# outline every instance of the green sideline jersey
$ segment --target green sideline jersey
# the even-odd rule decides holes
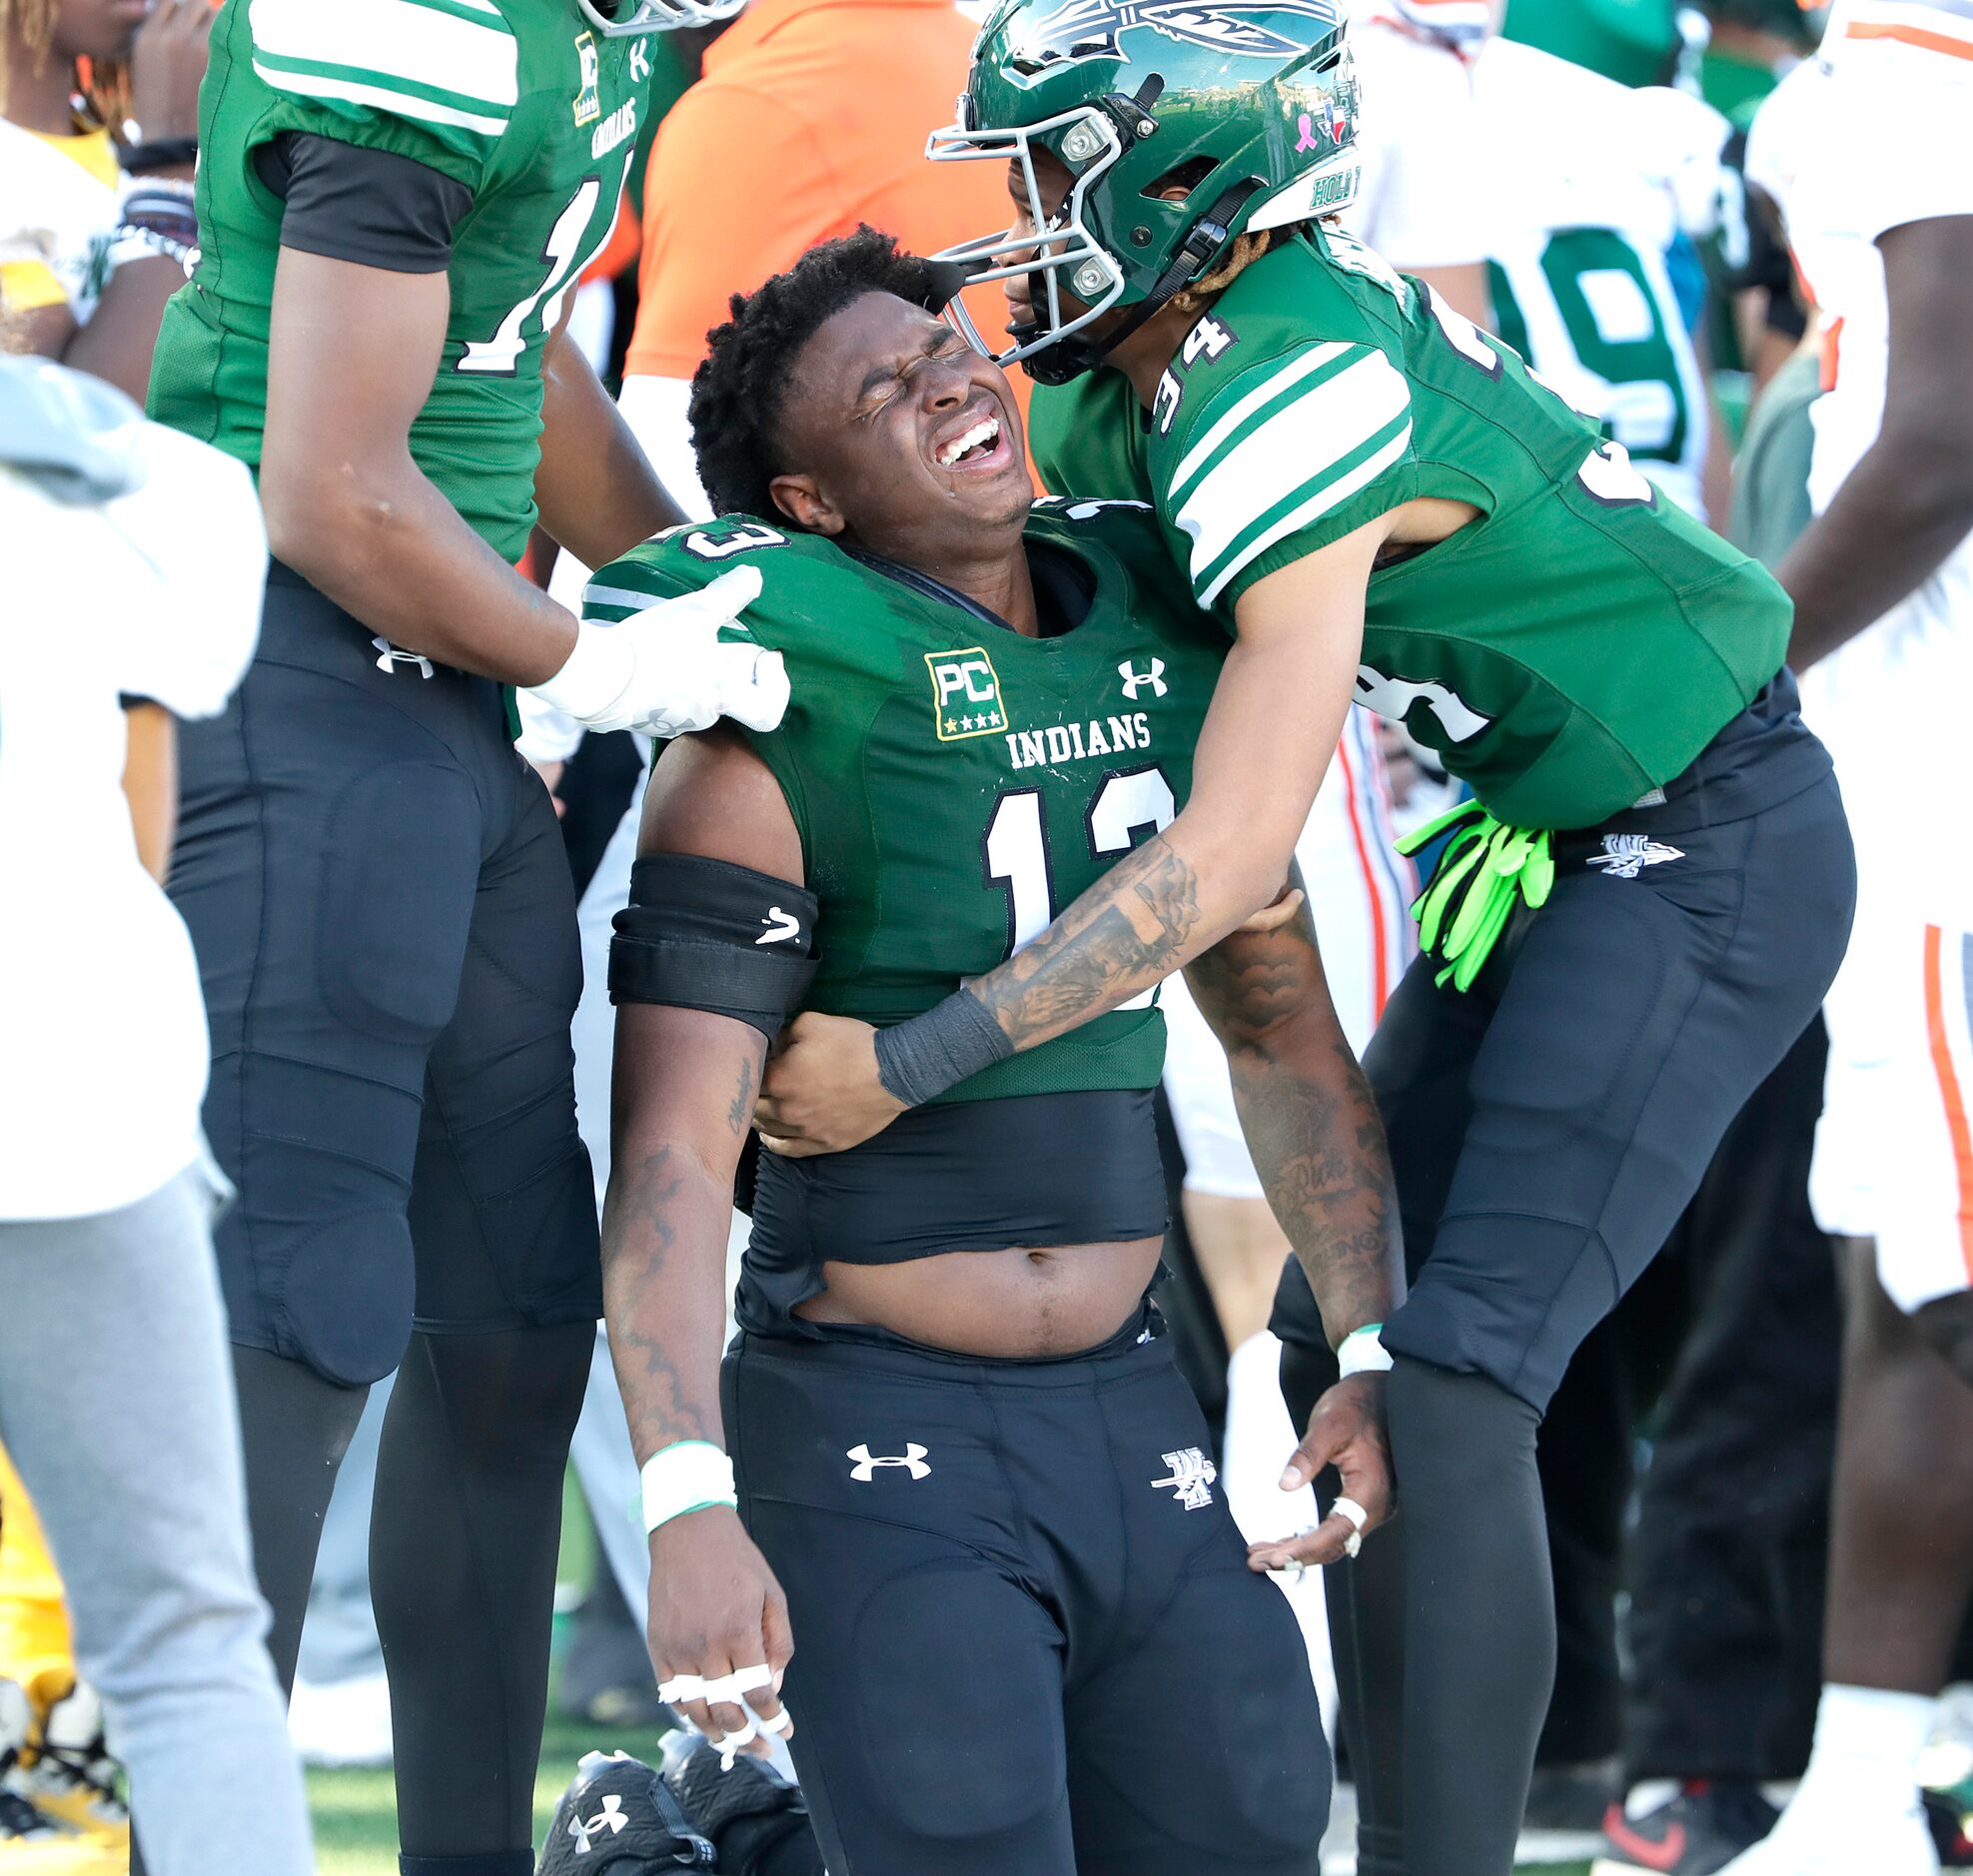
[[[1349,238],[1322,228],[1292,239],[1241,273],[1188,335],[1146,418],[1119,374],[1104,372],[1036,397],[1034,458],[1048,486],[1093,494],[1149,494],[1198,597],[1232,629],[1233,605],[1250,585],[1416,496],[1470,501],[1480,516],[1447,540],[1372,574],[1356,701],[1403,722],[1503,821],[1537,828],[1593,826],[1676,776],[1782,666],[1792,617],[1788,598],[1757,564],[1659,496],[1591,421],[1532,376],[1519,358]]]
[[[598,572],[585,595],[585,617],[611,622],[739,564],[757,566],[764,590],[744,615],[751,637],[786,654],[795,694],[780,729],[749,738],[778,781],[801,838],[808,887],[819,896],[819,966],[808,1007],[887,1026],[922,1012],[1038,934],[1121,855],[1171,822],[1189,791],[1194,747],[1226,651],[1225,633],[1171,578],[1156,523],[1142,503],[1038,503],[1027,530],[1028,547],[1093,595],[1079,624],[1057,636],[1030,639],[906,573],[879,570],[821,537],[783,531],[743,516],[673,529]],[[1163,1066],[1164,1019],[1151,994],[956,1085],[943,1101],[1155,1085]]]
[[[284,210],[255,171],[256,148],[289,130],[413,158],[466,186],[474,203],[455,234],[448,333],[434,388],[410,433],[412,458],[475,529],[509,562],[520,558],[534,518],[544,335],[556,324],[562,297],[609,237],[650,80],[650,52],[643,39],[599,36],[570,0],[228,0],[213,31],[210,69],[202,89],[197,204],[203,254],[193,280],[169,303],[158,342],[150,398],[151,415],[257,467],[264,428],[270,306]]]

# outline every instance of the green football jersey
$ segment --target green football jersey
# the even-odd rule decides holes
[[[1655,492],[1615,444],[1529,372],[1520,359],[1349,238],[1322,228],[1291,240],[1241,273],[1188,335],[1146,418],[1118,374],[1103,372],[1048,397],[1074,401],[1049,413],[1037,462],[1047,485],[1090,494],[1149,494],[1199,599],[1232,625],[1234,603],[1250,585],[1418,495],[1471,502],[1480,516],[1443,542],[1377,570],[1371,578],[1356,701],[1403,722],[1503,821],[1548,829],[1594,825],[1676,776],[1781,667],[1791,624],[1790,601],[1764,570]],[[1114,436],[1126,424],[1141,432],[1144,483],[1117,484],[1129,452]]]
[[[757,565],[764,588],[744,617],[753,638],[785,653],[794,695],[781,727],[750,740],[779,783],[801,837],[807,884],[819,897],[819,966],[808,1007],[887,1026],[922,1012],[1032,939],[1124,853],[1171,822],[1189,792],[1194,747],[1227,648],[1224,631],[1172,580],[1155,520],[1141,503],[1038,503],[1027,531],[1028,547],[1092,595],[1082,621],[1060,635],[1030,639],[900,569],[882,571],[818,536],[787,532],[741,516],[673,529],[598,572],[585,594],[584,615],[606,622],[703,583],[733,564]],[[948,1091],[946,1101],[1155,1085],[1163,1065],[1164,1020],[1150,992],[1063,1037],[1004,1061]]]
[[[609,237],[650,80],[651,57],[644,39],[597,35],[572,0],[228,0],[213,30],[210,68],[202,90],[197,204],[203,256],[193,280],[169,303],[158,342],[150,398],[152,416],[258,466],[264,426],[270,308],[284,209],[255,170],[256,149],[284,132],[299,131],[415,159],[471,190],[474,204],[455,233],[447,340],[431,395],[411,428],[410,447],[418,466],[496,552],[517,561],[533,524],[544,335],[556,325],[563,296]]]

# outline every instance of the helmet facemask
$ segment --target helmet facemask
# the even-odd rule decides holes
[[[926,153],[930,160],[1016,162],[1034,230],[1019,234],[1003,231],[941,251],[934,259],[965,269],[967,285],[988,285],[1024,276],[1030,280],[1033,319],[1014,328],[1014,344],[997,353],[977,329],[962,301],[955,297],[946,315],[974,348],[1004,368],[1029,361],[1087,329],[1118,303],[1125,291],[1124,274],[1102,244],[1085,213],[1091,189],[1122,155],[1125,145],[1115,123],[1100,107],[1084,106],[1029,126],[1002,131],[978,131],[969,127],[969,99],[961,97],[959,122],[931,134]],[[1057,213],[1042,224],[1042,195],[1034,154],[1039,146],[1072,171],[1071,189]],[[1061,296],[1064,281],[1085,310],[1068,315]],[[1043,382],[1064,382],[1087,365],[1063,372],[1060,380],[1028,365],[1029,372]]]

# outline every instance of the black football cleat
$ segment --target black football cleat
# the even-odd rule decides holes
[[[724,1771],[716,1748],[693,1730],[671,1734],[662,1750],[663,1780],[695,1830],[716,1845],[718,1876],[825,1876],[823,1861],[800,1790],[761,1758],[742,1754]]]
[[[654,1768],[626,1755],[594,1752],[581,1758],[575,1777],[558,1802],[536,1870],[536,1876],[668,1876],[679,1869],[714,1870],[718,1863],[713,1844],[691,1828],[677,1802]]]

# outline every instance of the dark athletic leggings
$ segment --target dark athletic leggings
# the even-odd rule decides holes
[[[1399,1356],[1385,1387],[1402,1515],[1370,1540],[1356,1563],[1324,1572],[1343,1718],[1360,1804],[1360,1876],[1459,1876],[1510,1867],[1534,1754],[1554,1675],[1555,1629],[1546,1527],[1534,1452],[1538,1420],[1535,1410],[1484,1377],[1456,1374]],[[1330,1352],[1284,1343],[1283,1389],[1300,1425],[1336,1368]],[[1444,1787],[1446,1766],[1466,1769],[1460,1788],[1404,1813],[1404,1789]],[[1333,1475],[1317,1483],[1326,1508],[1337,1490]]]
[[[561,1484],[593,1345],[593,1327],[583,1323],[548,1328],[413,1337],[385,1418],[370,1542],[372,1593],[391,1683],[403,1876],[532,1876],[531,1801],[543,1720]],[[291,1687],[324,1510],[369,1390],[333,1386],[303,1366],[263,1351],[235,1349],[251,1525],[259,1578],[275,1615],[269,1645],[284,1688]]]

